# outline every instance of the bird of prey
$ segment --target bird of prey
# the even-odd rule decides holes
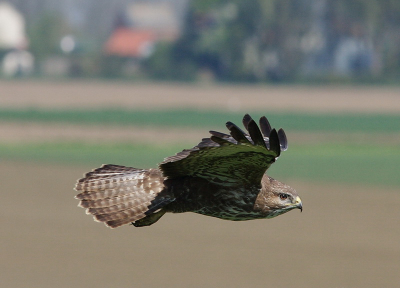
[[[292,188],[266,175],[265,172],[288,147],[285,131],[272,129],[266,117],[261,117],[259,122],[261,130],[252,118],[247,113],[242,120],[248,134],[231,122],[225,123],[231,134],[210,131],[211,137],[205,138],[196,146],[166,158],[155,169],[141,169],[116,165],[105,165],[90,172],[77,182],[75,189],[80,193],[74,197],[80,200],[79,206],[86,208],[87,214],[92,214],[95,220],[101,222],[112,228],[131,223],[136,227],[149,226],[156,222],[167,212],[177,213],[193,212],[222,219],[237,221],[275,217],[296,208],[302,210],[302,202],[296,191]]]

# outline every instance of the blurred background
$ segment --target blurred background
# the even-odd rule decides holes
[[[54,1],[50,0],[12,0],[0,2],[0,56],[3,77],[21,76],[62,78],[67,77],[95,77],[141,79],[229,81],[254,82],[329,82],[333,81],[384,82],[396,82],[400,74],[400,5],[398,1],[357,0],[345,1],[322,0],[280,1],[274,0],[254,1],[158,0],[88,0],[84,2],[73,0]]]
[[[400,87],[400,2],[393,0],[296,0],[233,1],[221,0],[153,0],[143,1],[121,0],[14,0],[0,2],[0,180],[1,186],[0,217],[0,280],[4,287],[215,287],[395,287],[400,284],[400,192]],[[231,222],[189,213],[166,215],[155,225],[145,228],[122,227],[112,230],[86,216],[74,198],[73,185],[84,173],[107,163],[143,168],[154,167],[166,157],[195,145],[212,130],[224,132],[226,122],[231,121],[239,125],[245,112],[257,119],[265,114],[275,128],[284,127],[290,147],[268,171],[269,175],[295,187],[304,202],[304,212],[293,211],[271,220]]]

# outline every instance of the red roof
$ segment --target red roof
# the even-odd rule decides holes
[[[128,57],[144,57],[148,54],[156,40],[156,36],[153,32],[146,30],[141,30],[126,28],[117,28],[112,34],[108,40],[105,44],[104,49],[106,54]]]

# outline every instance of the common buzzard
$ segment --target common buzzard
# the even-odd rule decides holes
[[[108,164],[94,170],[78,181],[74,189],[80,193],[75,197],[80,200],[79,206],[86,208],[87,214],[92,214],[95,220],[103,222],[112,229],[131,222],[135,227],[149,226],[156,222],[167,212],[179,213],[192,212],[223,219],[236,221],[276,217],[295,208],[302,209],[302,202],[296,191],[292,188],[266,175],[265,172],[288,146],[285,131],[272,129],[266,117],[260,118],[260,129],[252,118],[247,113],[242,120],[248,134],[231,122],[225,123],[231,135],[210,130],[211,137],[203,139],[198,145],[167,158],[156,169],[142,169]]]

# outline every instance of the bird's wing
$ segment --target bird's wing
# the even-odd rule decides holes
[[[225,123],[227,127],[230,131],[230,135],[210,130],[211,138],[205,138],[196,146],[191,149],[184,150],[176,155],[166,158],[159,166],[162,171],[164,176],[170,179],[186,176],[191,176],[203,178],[213,183],[225,185],[252,184],[259,184],[264,173],[279,156],[281,152],[287,149],[287,142],[285,134],[281,128],[278,132],[272,129],[266,117],[260,118],[260,123],[261,131],[253,119],[247,113],[243,119],[244,126],[248,132],[248,134],[244,132],[234,124],[230,122]]]

